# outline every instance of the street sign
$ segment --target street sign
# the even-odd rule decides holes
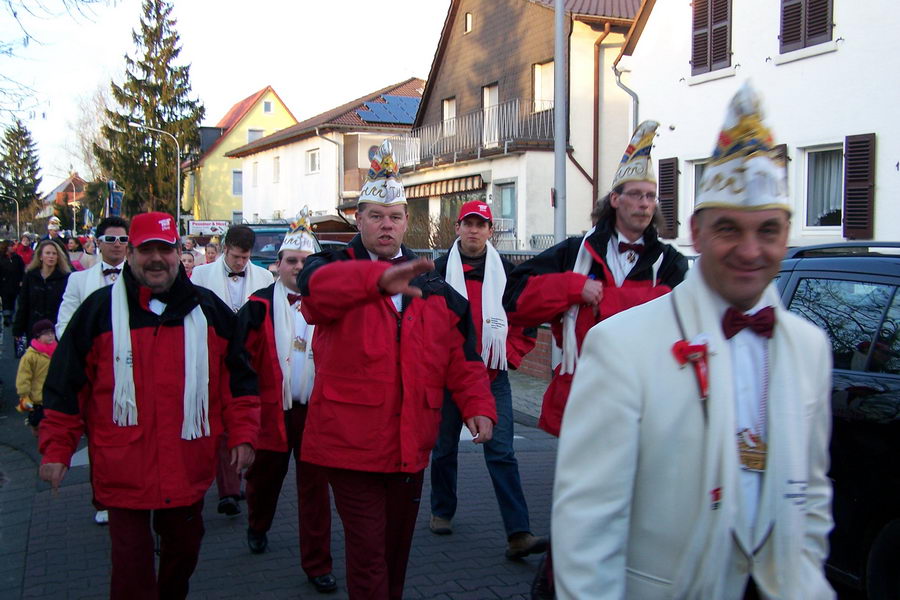
[[[225,234],[230,223],[227,221],[207,221],[194,220],[189,222],[189,235],[221,235]]]

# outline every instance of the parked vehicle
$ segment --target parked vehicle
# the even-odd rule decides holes
[[[851,243],[790,249],[776,283],[788,308],[824,329],[831,340],[833,351],[831,468],[829,474],[834,486],[833,510],[836,525],[830,537],[831,551],[826,565],[831,580],[865,591],[867,599],[900,599],[900,291],[900,243]]]

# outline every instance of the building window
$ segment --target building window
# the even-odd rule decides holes
[[[499,87],[497,83],[482,87],[483,93],[483,143],[485,147],[497,146],[499,139]]]
[[[273,183],[279,183],[280,175],[280,157],[276,156],[273,160]]]
[[[554,92],[554,61],[547,62],[533,65],[533,112],[538,112],[553,108]]]
[[[444,99],[442,102],[442,112],[443,130],[444,136],[451,136],[456,135],[456,128],[457,106],[456,97]]]
[[[494,206],[498,209],[494,221],[494,227],[496,231],[503,233],[509,232],[514,234],[516,221],[516,207],[517,203],[515,183],[495,184],[495,199]]]
[[[464,34],[467,34],[471,32],[473,28],[473,15],[470,11],[464,14]]]
[[[691,57],[692,75],[702,74],[731,66],[730,32],[731,28],[731,0],[693,0],[692,38],[692,52]]]
[[[258,167],[259,163],[255,161],[252,165],[252,173],[251,177],[252,187],[257,187],[258,179]]]
[[[781,0],[781,9],[780,53],[784,53],[831,41],[832,35],[833,0]]]
[[[237,196],[242,196],[242,171],[238,170],[234,170],[232,173],[232,195]]]
[[[708,164],[707,162],[693,162],[693,206],[696,206],[697,200],[700,194],[702,178],[704,174]]]
[[[306,170],[307,174],[319,173],[320,169],[320,157],[319,150],[317,147],[316,149],[310,150],[306,152]]]
[[[264,130],[258,129],[248,129],[248,143],[253,142],[263,137]]]
[[[272,102],[270,101],[264,101],[263,106],[263,112],[267,114],[272,113]]]
[[[827,226],[840,226],[842,219],[843,189],[843,153],[841,147],[822,149],[810,150],[806,152],[807,181],[806,192],[806,225],[814,227]]]

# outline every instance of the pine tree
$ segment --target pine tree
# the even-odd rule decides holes
[[[21,120],[17,119],[6,129],[0,147],[0,192],[4,197],[0,197],[0,204],[5,215],[9,215],[8,222],[14,223],[16,206],[8,197],[16,198],[20,211],[24,214],[30,214],[39,203],[38,190],[41,181],[38,152],[29,130]]]
[[[189,149],[199,146],[199,124],[205,112],[199,100],[191,99],[190,67],[176,65],[181,49],[170,0],[144,0],[139,29],[132,32],[137,58],[126,56],[125,79],[123,85],[111,84],[112,97],[118,108],[107,111],[108,123],[102,127],[102,133],[108,144],[108,149],[95,144],[94,151],[101,166],[125,193],[123,211],[130,214],[151,210],[160,210],[176,214],[176,164],[178,159],[175,145],[169,136],[128,125],[134,123],[166,131],[177,138],[184,157]]]

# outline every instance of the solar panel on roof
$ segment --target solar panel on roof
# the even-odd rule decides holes
[[[361,120],[371,123],[413,124],[420,102],[420,98],[416,97],[389,95],[380,96],[385,102],[370,102],[363,104],[366,108],[355,111]]]

